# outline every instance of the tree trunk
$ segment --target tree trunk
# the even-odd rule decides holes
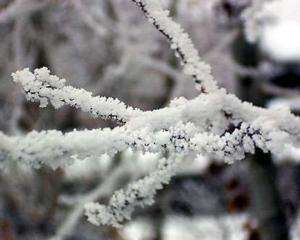
[[[249,168],[250,180],[252,215],[258,222],[258,229],[260,240],[285,240],[289,239],[288,229],[285,216],[280,197],[276,184],[276,167],[272,160],[271,154],[265,154],[260,149],[256,149],[256,154],[247,159]],[[250,76],[240,76],[239,81],[239,88],[240,99],[251,102],[259,106],[264,106],[269,97],[260,90],[259,84],[262,80],[258,79],[254,79]],[[241,34],[233,45],[233,53],[238,64],[248,67],[256,67],[259,63],[259,54],[256,46],[247,43]]]
[[[272,163],[271,155],[263,153],[261,150],[257,149],[256,154],[251,157],[248,162],[250,175],[250,186],[252,198],[252,211],[254,216],[258,222],[258,229],[261,240],[285,240],[289,239],[288,234],[288,228],[286,222],[286,218],[282,206],[281,200],[277,189],[276,182],[276,169],[273,162]]]

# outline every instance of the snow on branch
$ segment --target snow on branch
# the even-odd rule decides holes
[[[116,99],[103,97],[93,97],[91,93],[81,89],[77,89],[69,86],[65,86],[66,79],[59,79],[57,76],[51,75],[49,69],[45,68],[36,69],[33,73],[27,68],[12,74],[14,81],[21,84],[26,94],[27,99],[31,101],[36,101],[40,102],[40,107],[46,107],[49,101],[55,108],[59,108],[66,104],[80,109],[85,112],[89,112],[94,117],[98,117],[104,119],[109,119],[116,120],[122,123],[128,122],[129,118],[138,114],[142,111],[128,107],[122,102]]]
[[[171,178],[176,172],[178,165],[182,159],[180,156],[171,156],[168,158],[163,158],[159,160],[157,170],[153,171],[150,175],[144,178],[132,183],[128,185],[126,189],[122,189],[115,192],[111,198],[107,206],[92,202],[85,205],[86,213],[84,214],[88,217],[88,221],[96,225],[111,225],[116,227],[120,227],[123,221],[130,219],[135,207],[139,206],[142,207],[154,204],[154,196],[158,190],[162,189],[164,184],[168,184]]]
[[[187,33],[185,33],[181,26],[173,21],[169,15],[169,10],[164,10],[160,1],[161,0],[131,0],[143,11],[145,15],[148,19],[155,27],[158,30],[171,42],[171,48],[176,51],[176,56],[180,57],[183,65],[185,74],[193,77],[195,81],[198,90],[202,92],[209,92],[213,91],[217,89],[216,83],[212,75],[211,66],[201,60],[198,52],[195,48],[192,41]]]
[[[115,128],[114,130],[106,129],[87,130],[79,131],[74,131],[64,134],[59,131],[53,130],[38,132],[34,131],[23,137],[11,137],[9,144],[7,141],[6,148],[0,149],[0,156],[1,152],[6,153],[7,161],[15,161],[27,164],[37,169],[43,165],[51,166],[54,169],[58,167],[62,167],[71,164],[76,158],[83,159],[90,157],[94,157],[101,156],[101,154],[108,153],[113,154],[117,150],[119,151],[127,148],[130,143],[129,141],[126,146],[125,139],[131,140],[124,137],[124,131],[120,128]],[[5,160],[1,164],[5,166]]]
[[[167,152],[186,155],[190,154],[199,155],[206,155],[214,157],[230,163],[244,158],[247,153],[254,153],[256,148],[259,148],[266,152],[269,151],[278,155],[284,148],[283,141],[288,146],[292,144],[291,136],[277,129],[268,132],[263,130],[254,124],[241,123],[232,133],[226,131],[220,135],[209,132],[203,132],[190,123],[187,124],[180,123],[164,130],[153,131],[148,128],[144,128],[133,130],[127,127],[119,127],[112,129],[98,129],[92,130],[74,131],[64,134],[56,130],[37,132],[32,132],[23,137],[8,137],[4,135],[0,136],[6,144],[0,147],[1,165],[3,168],[7,162],[14,161],[24,163],[36,168],[38,168],[42,165],[47,165],[53,168],[62,167],[71,164],[74,159],[96,158],[103,154],[107,154],[113,156],[117,153],[130,148],[136,151],[149,152],[161,154]]]
[[[169,106],[158,110],[144,111],[134,109],[115,99],[102,97],[93,97],[91,93],[65,85],[65,80],[50,74],[49,70],[45,68],[37,69],[33,73],[26,69],[13,74],[14,81],[19,83],[23,86],[28,100],[40,102],[41,107],[45,107],[49,102],[56,108],[66,105],[73,106],[100,118],[116,120],[124,124],[113,129],[102,129],[75,131],[64,134],[57,130],[37,132],[32,132],[25,136],[10,137],[0,133],[0,163],[1,167],[12,161],[24,163],[34,167],[45,165],[55,168],[71,164],[74,159],[96,158],[106,153],[112,157],[119,152],[129,149],[139,152],[147,152],[156,153],[160,158],[157,169],[144,178],[129,185],[126,189],[117,191],[106,206],[96,203],[91,203],[86,206],[86,214],[90,222],[97,225],[102,224],[118,226],[125,220],[130,218],[134,208],[152,204],[155,193],[175,175],[182,159],[187,156],[206,155],[231,163],[244,158],[246,154],[253,154],[257,148],[278,155],[282,153],[289,146],[300,146],[300,119],[292,114],[289,109],[269,110],[257,107],[249,103],[243,102],[233,95],[227,94],[225,90],[217,88],[212,76],[210,67],[202,62],[189,37],[178,24],[173,22],[158,0],[131,0],[138,5],[158,30],[164,34],[170,41],[172,46],[182,58],[185,73],[194,77],[201,91],[206,92],[191,100],[181,98],[173,100]]]

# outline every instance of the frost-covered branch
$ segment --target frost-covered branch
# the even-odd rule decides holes
[[[11,161],[20,162],[35,167],[46,165],[53,168],[62,167],[72,163],[74,159],[95,158],[107,153],[110,157],[129,148],[135,151],[156,153],[160,158],[157,169],[144,178],[128,185],[126,189],[117,191],[106,206],[96,203],[89,203],[86,208],[89,221],[96,225],[103,224],[118,226],[125,220],[130,218],[135,207],[143,206],[152,204],[155,193],[166,184],[179,168],[179,163],[185,156],[206,155],[231,163],[244,158],[246,154],[253,154],[258,149],[278,155],[288,146],[300,146],[300,119],[292,114],[288,109],[270,110],[256,107],[249,103],[243,102],[236,97],[217,87],[212,75],[210,66],[202,62],[190,38],[177,23],[173,22],[158,0],[131,0],[139,6],[146,16],[161,33],[167,37],[182,60],[184,71],[188,76],[193,76],[200,91],[205,93],[191,100],[181,98],[173,100],[169,106],[161,109],[150,111],[143,111],[129,107],[118,100],[104,97],[93,97],[91,93],[65,85],[65,80],[50,74],[49,70],[45,68],[37,69],[32,74],[27,68],[12,75],[14,80],[23,86],[28,100],[40,102],[41,107],[45,107],[49,101],[56,109],[64,105],[69,105],[90,113],[94,117],[117,120],[123,126],[112,129],[101,129],[77,131],[66,133],[54,130],[50,131],[32,132],[25,136],[9,137],[0,133],[0,161],[3,166]]]
[[[131,0],[143,11],[145,15],[148,19],[171,43],[171,48],[176,51],[176,56],[180,57],[183,65],[185,74],[193,77],[195,81],[197,88],[202,92],[209,92],[213,91],[217,89],[216,83],[212,75],[210,65],[209,65],[202,61],[189,36],[187,33],[185,33],[181,26],[173,21],[169,15],[169,11],[163,9],[162,4],[159,0]]]
[[[103,197],[111,193],[115,187],[115,186],[120,178],[130,172],[129,169],[125,165],[125,163],[122,163],[114,169],[105,180],[101,182],[94,190],[87,194],[81,197],[81,198],[70,214],[68,215],[66,219],[58,230],[55,235],[48,240],[61,240],[63,239],[72,233],[74,228],[76,227],[77,223],[82,216],[85,208],[85,204],[95,201],[101,197]]]
[[[109,119],[116,120],[122,123],[127,122],[132,117],[140,113],[141,111],[127,106],[119,100],[111,98],[101,97],[93,97],[91,93],[81,89],[77,89],[69,86],[65,86],[66,79],[60,79],[56,76],[50,75],[50,71],[46,68],[36,69],[33,74],[27,68],[12,74],[14,81],[21,84],[26,94],[27,99],[31,101],[40,102],[40,107],[46,107],[49,101],[55,108],[59,108],[66,104],[80,109],[85,112],[89,112],[94,117],[98,117],[104,119]]]
[[[161,154],[168,152],[172,157],[167,160],[173,167],[172,158],[183,157],[190,154],[212,156],[230,163],[244,158],[246,154],[253,154],[256,148],[260,148],[265,152],[269,151],[277,155],[282,153],[285,148],[291,145],[298,146],[300,141],[300,120],[287,110],[266,110],[241,101],[233,95],[228,94],[223,90],[218,90],[212,93],[203,94],[192,100],[180,99],[174,100],[169,107],[152,111],[140,112],[127,118],[128,122],[124,126],[111,129],[103,129],[76,131],[64,134],[58,131],[33,132],[24,137],[12,137],[2,136],[5,140],[6,144],[0,147],[0,154],[3,159],[2,163],[11,160],[29,164],[34,167],[39,167],[44,164],[54,168],[71,164],[75,158],[81,159],[99,156],[103,154],[113,155],[129,148],[137,151],[150,152]],[[162,177],[163,172],[168,180],[172,174],[167,175],[166,169],[160,169],[139,182],[129,186],[127,191],[120,190],[107,207],[97,204],[89,205],[87,214],[91,222],[98,224],[111,224],[116,226],[130,217],[134,206],[141,206],[150,204],[157,189],[161,187],[161,181],[165,182]],[[47,69],[37,69],[34,75],[26,69],[14,75],[15,81],[22,83],[30,100],[42,100],[46,104],[48,100],[56,107],[71,101],[60,100],[67,99],[60,96],[65,93],[64,82],[58,78],[49,74]],[[75,98],[71,87],[66,97],[72,96],[76,102],[69,105],[79,106],[84,109],[89,109],[85,105],[85,98],[81,98],[79,89],[74,90],[79,97]],[[135,198],[126,199],[141,185],[149,186],[147,193],[141,190]],[[119,117],[123,111],[118,110]],[[83,94],[91,95],[83,90]],[[231,132],[230,126],[235,129]],[[152,199],[146,202],[144,199]],[[120,201],[119,196],[123,196]]]
[[[111,225],[116,227],[120,227],[122,222],[130,219],[135,207],[139,206],[142,207],[154,204],[154,196],[158,190],[162,189],[164,184],[168,184],[172,176],[176,174],[176,170],[181,159],[180,156],[172,156],[172,155],[168,158],[163,158],[159,160],[157,169],[148,176],[129,185],[126,189],[122,189],[114,193],[109,202],[107,206],[96,203],[88,203],[85,207],[86,211],[86,215],[91,223],[97,225],[103,224],[104,225]]]
[[[221,135],[200,131],[192,124],[185,124],[180,123],[165,130],[152,131],[150,128],[143,128],[136,130],[132,130],[128,128],[122,127],[112,129],[75,131],[64,134],[58,131],[33,132],[24,137],[12,137],[2,136],[6,144],[0,147],[0,155],[5,157],[7,161],[2,160],[2,165],[10,161],[14,161],[24,163],[37,168],[44,164],[54,168],[71,164],[75,158],[82,159],[99,156],[103,154],[108,154],[112,156],[129,148],[139,151],[158,153],[162,153],[166,151],[176,154],[182,154],[209,155],[230,162],[243,159],[246,153],[254,153],[256,147],[266,151],[270,151],[277,155],[283,151],[285,146],[281,144],[284,140],[287,148],[293,142],[290,136],[277,130],[266,132],[260,128],[244,123],[239,126],[231,133],[225,132]]]
[[[83,159],[89,157],[95,157],[105,153],[112,156],[118,152],[131,148],[138,151],[145,151],[158,153],[169,152],[174,156],[192,154],[208,155],[230,162],[243,159],[247,153],[253,154],[257,148],[277,154],[283,151],[283,143],[290,144],[299,142],[299,120],[288,111],[267,110],[255,107],[248,103],[243,103],[234,96],[226,94],[224,90],[210,94],[202,95],[193,100],[180,99],[173,101],[170,107],[142,113],[133,118],[122,127],[112,129],[76,131],[64,134],[58,131],[34,132],[24,137],[8,137],[4,136],[6,144],[0,151],[5,158],[23,162],[36,167],[45,164],[54,168],[70,164],[74,158]],[[117,225],[123,220],[129,218],[134,207],[143,205],[133,199],[132,204],[125,212],[121,206],[124,202],[111,203],[108,207],[96,204],[90,205],[88,216],[92,222]],[[231,133],[227,131],[230,123],[234,124],[235,130]],[[130,186],[128,192],[120,192],[126,196],[132,191]],[[59,85],[58,79],[54,78],[55,87]],[[150,181],[153,176],[161,176],[155,174],[145,180]],[[112,208],[116,204],[121,208]],[[157,183],[152,186],[161,186]],[[155,192],[154,188],[150,199]],[[33,74],[28,74],[31,79]],[[146,192],[141,192],[142,197]],[[161,177],[155,180],[161,181]]]

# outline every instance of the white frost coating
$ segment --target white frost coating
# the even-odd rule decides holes
[[[57,76],[51,75],[49,69],[45,68],[36,69],[33,74],[28,68],[18,71],[12,75],[14,81],[22,85],[26,94],[27,99],[31,101],[39,101],[41,107],[46,107],[49,101],[55,108],[59,108],[65,105],[70,105],[79,108],[83,111],[91,113],[95,117],[108,118],[124,122],[128,121],[129,118],[138,114],[142,111],[128,107],[123,103],[116,99],[103,97],[93,97],[91,93],[81,89],[77,89],[69,86],[65,86],[66,79],[59,79]]]
[[[127,107],[117,100],[100,97],[93,97],[87,91],[64,86],[65,81],[51,75],[46,68],[38,69],[31,73],[27,68],[12,75],[15,81],[21,83],[30,101],[40,101],[41,106],[46,106],[49,102],[57,108],[65,104],[71,105],[90,113],[96,117],[108,118],[122,122],[124,126],[111,129],[103,129],[76,131],[64,134],[58,131],[32,132],[25,136],[15,137],[9,137],[0,133],[0,166],[4,166],[11,161],[21,162],[36,167],[46,165],[54,168],[71,164],[74,159],[95,158],[107,153],[111,158],[119,152],[129,149],[135,151],[163,156],[168,153],[169,158],[160,158],[158,169],[151,173],[145,178],[131,184],[124,190],[120,190],[115,193],[107,206],[96,203],[88,204],[86,210],[89,221],[97,225],[104,224],[119,226],[123,220],[129,219],[135,207],[153,204],[153,195],[178,171],[178,162],[186,156],[201,155],[211,156],[230,163],[244,158],[246,153],[253,154],[257,147],[265,152],[269,151],[277,155],[290,146],[299,147],[300,143],[300,119],[296,117],[287,109],[271,110],[255,107],[249,103],[240,101],[236,96],[229,94],[223,89],[217,89],[210,73],[210,67],[202,63],[188,35],[184,33],[181,27],[172,21],[167,12],[162,9],[159,0],[133,1],[139,6],[156,27],[171,41],[172,45],[182,57],[186,73],[195,76],[195,80],[201,80],[200,84],[202,92],[207,92],[191,100],[181,98],[173,100],[170,106],[162,109],[145,112]]]
[[[131,139],[126,135],[124,129],[116,128],[114,130],[104,129],[76,131],[76,130],[69,133],[63,134],[59,131],[54,130],[38,132],[33,131],[24,137],[11,137],[10,151],[7,160],[20,161],[33,167],[38,168],[42,165],[46,165],[56,169],[57,167],[69,165],[76,159],[82,159],[94,156],[99,156],[106,153],[113,155],[117,151],[125,150],[128,146],[125,141],[128,140],[128,144],[130,144]]]
[[[201,60],[198,52],[195,48],[192,41],[187,33],[185,33],[181,26],[175,22],[170,18],[168,10],[164,10],[162,4],[160,0],[130,0],[137,4],[142,10],[145,14],[149,21],[160,31],[166,36],[171,43],[171,48],[176,51],[176,56],[180,57],[182,61],[184,68],[184,73],[188,75],[193,77],[196,83],[196,88],[202,92],[211,92],[216,91],[217,87],[216,83],[212,74],[211,66]]]
[[[224,160],[230,163],[234,160],[240,160],[245,158],[245,154],[249,153],[253,154],[255,152],[255,148],[258,147],[266,152],[265,140],[260,131],[253,128],[247,124],[243,123],[240,127],[240,129],[236,129],[232,134],[228,133],[221,137],[216,135],[206,133],[197,135],[191,140],[198,152],[204,152],[208,154],[213,154],[214,156]]]
[[[44,164],[54,168],[71,164],[74,159],[81,159],[99,156],[103,154],[107,154],[111,156],[126,149],[131,148],[136,151],[159,153],[167,151],[176,154],[193,154],[210,155],[223,160],[230,162],[243,159],[246,153],[254,153],[255,148],[259,148],[265,151],[270,151],[275,154],[282,152],[283,148],[293,144],[293,139],[288,133],[273,129],[274,124],[269,128],[260,128],[258,123],[254,122],[252,125],[243,123],[235,129],[232,133],[226,132],[221,135],[215,134],[211,132],[204,132],[200,131],[192,124],[186,124],[180,123],[167,129],[155,131],[151,131],[145,128],[133,131],[122,127],[112,129],[104,129],[77,131],[64,134],[58,131],[33,132],[24,137],[9,137],[10,143],[5,149],[0,149],[6,157],[7,161],[3,160],[1,165],[5,165],[8,160],[23,162],[37,168]]]
[[[119,228],[124,220],[129,220],[134,209],[137,206],[143,207],[147,205],[152,205],[154,202],[154,196],[156,193],[156,191],[162,189],[164,184],[168,184],[171,178],[176,172],[177,166],[181,158],[177,156],[172,156],[166,159],[164,158],[159,160],[157,170],[151,173],[150,175],[131,184],[125,189],[122,189],[114,193],[107,206],[96,203],[88,203],[85,207],[86,211],[86,215],[91,223],[97,225],[111,225]]]

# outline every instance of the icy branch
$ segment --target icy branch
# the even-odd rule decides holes
[[[104,225],[111,225],[116,227],[120,227],[122,222],[130,219],[135,207],[142,207],[154,204],[154,196],[158,190],[162,189],[164,184],[168,184],[171,178],[176,172],[177,166],[180,161],[180,157],[176,156],[172,156],[166,159],[164,158],[159,161],[157,169],[148,176],[129,185],[126,189],[122,189],[114,193],[109,202],[107,206],[96,203],[88,203],[85,207],[86,211],[86,215],[91,223],[97,225],[103,224]]]
[[[104,154],[112,156],[127,149],[132,149],[136,151],[156,153],[161,156],[157,169],[144,178],[129,185],[126,189],[117,191],[110,200],[107,206],[96,203],[91,203],[86,206],[86,214],[90,222],[97,225],[102,224],[118,226],[125,220],[130,218],[134,208],[152,204],[156,191],[169,182],[178,169],[180,160],[187,156],[206,155],[231,163],[244,158],[246,154],[253,154],[258,148],[264,151],[279,155],[290,146],[300,146],[300,119],[292,114],[288,109],[271,110],[255,107],[251,104],[240,100],[236,97],[217,87],[212,75],[210,66],[202,62],[189,37],[178,24],[173,22],[158,0],[131,0],[137,4],[158,30],[170,40],[172,48],[176,50],[181,59],[184,66],[184,72],[188,75],[193,76],[200,90],[205,93],[191,100],[181,98],[173,100],[169,106],[158,110],[144,112],[127,106],[118,100],[104,97],[93,97],[91,93],[65,85],[65,80],[50,74],[47,68],[37,69],[32,73],[27,68],[12,75],[14,80],[23,86],[28,100],[40,102],[41,107],[45,107],[49,101],[56,109],[66,104],[75,107],[91,114],[95,117],[116,120],[124,125],[113,129],[100,129],[68,132],[64,134],[57,130],[50,131],[32,132],[25,136],[9,137],[0,132],[0,165],[4,167],[11,161],[24,163],[34,167],[45,165],[55,168],[71,164],[74,159],[96,158]],[[164,158],[166,154],[170,157]]]
[[[131,0],[143,11],[145,15],[148,19],[155,27],[158,30],[171,42],[171,48],[176,51],[176,56],[180,57],[183,65],[185,74],[193,77],[195,81],[197,88],[202,92],[211,92],[217,89],[216,83],[212,75],[210,65],[202,61],[197,50],[195,48],[188,34],[184,32],[181,26],[173,21],[169,15],[169,11],[163,9],[162,5],[160,0]]]
[[[93,97],[91,93],[81,89],[77,89],[69,86],[65,86],[66,79],[60,79],[56,76],[50,75],[50,71],[46,68],[36,69],[33,73],[27,68],[12,74],[14,81],[21,84],[26,94],[27,99],[31,101],[40,102],[40,107],[46,107],[49,101],[55,108],[59,108],[66,104],[80,109],[85,112],[89,112],[94,117],[99,117],[99,118],[116,120],[122,123],[126,122],[132,117],[140,113],[141,111],[127,106],[122,102],[116,99],[103,97]]]

